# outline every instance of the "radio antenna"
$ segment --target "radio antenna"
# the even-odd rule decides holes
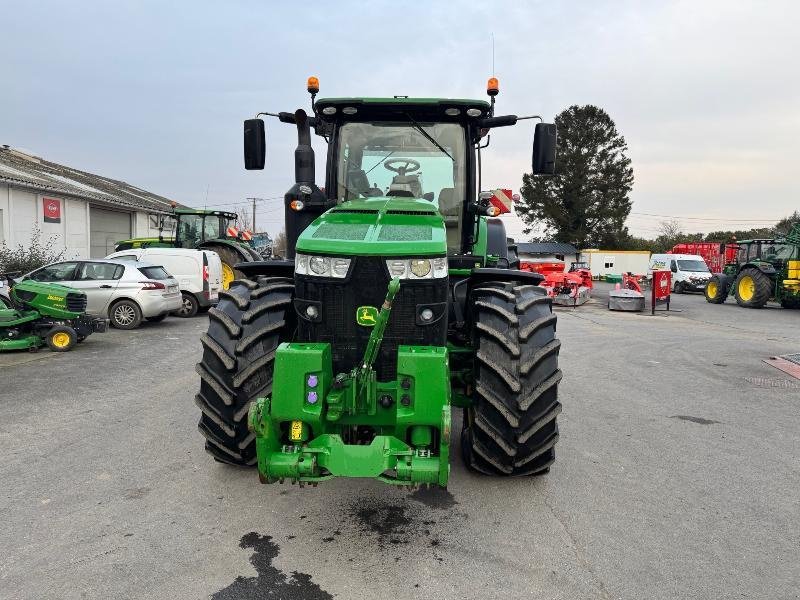
[[[492,31],[491,35],[492,45],[492,76],[494,77],[496,76],[495,67],[495,43],[494,34]]]

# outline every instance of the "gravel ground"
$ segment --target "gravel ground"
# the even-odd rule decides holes
[[[800,352],[800,311],[708,305],[700,295],[674,296],[673,313],[654,316],[608,312],[602,285],[591,303],[576,309],[558,309],[563,368],[561,431],[557,460],[550,474],[536,479],[501,480],[466,473],[455,445],[449,491],[402,491],[368,481],[335,481],[312,488],[260,485],[254,472],[215,464],[203,451],[193,399],[204,317],[149,324],[136,331],[95,334],[72,353],[0,354],[0,515],[0,598],[282,598],[287,599],[374,598],[797,598],[800,587],[800,463],[798,456],[800,382],[761,362],[772,355]]]

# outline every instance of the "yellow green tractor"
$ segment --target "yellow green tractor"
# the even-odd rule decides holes
[[[115,252],[134,248],[155,247],[170,247],[214,250],[220,257],[222,265],[222,287],[227,290],[234,279],[244,277],[243,273],[235,268],[235,264],[263,260],[262,255],[253,248],[251,244],[241,238],[234,225],[237,219],[236,213],[221,211],[184,208],[174,208],[172,215],[176,223],[174,237],[160,236],[148,238],[137,238],[119,241],[115,246]]]
[[[284,199],[288,259],[237,264],[246,277],[233,283],[211,310],[198,369],[200,388],[196,397],[206,449],[216,460],[236,465],[255,465],[262,483],[290,481],[313,485],[335,477],[373,478],[392,485],[447,485],[450,469],[452,413],[462,411],[461,454],[469,470],[493,476],[543,475],[552,467],[558,435],[559,340],[555,337],[556,318],[539,274],[518,270],[492,192],[481,192],[481,154],[503,136],[501,129],[536,118],[494,114],[497,80],[488,81],[489,100],[434,98],[315,98],[319,83],[309,79],[313,113],[260,113],[244,125],[245,168],[264,169],[266,116],[296,126],[295,183]],[[534,175],[549,176],[555,172],[556,126],[536,123],[531,164]],[[326,147],[327,163],[324,192],[315,182],[312,128]]]
[[[777,301],[785,308],[800,308],[800,223],[796,223],[784,238],[743,240],[736,243],[736,259],[724,266],[722,273],[714,274],[707,283],[705,289],[706,300],[710,303],[721,304],[730,296],[734,297],[739,305],[748,308],[762,308],[771,300]],[[725,255],[723,247],[720,252]]]

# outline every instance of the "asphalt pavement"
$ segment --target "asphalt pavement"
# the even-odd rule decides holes
[[[553,469],[544,477],[506,480],[474,475],[464,469],[455,443],[448,491],[405,491],[371,481],[336,480],[311,488],[259,484],[255,471],[218,465],[203,451],[193,396],[198,386],[194,365],[201,353],[198,337],[206,328],[206,317],[147,324],[137,331],[95,334],[71,353],[0,354],[0,599],[123,598],[310,599],[443,598],[655,598],[797,598],[800,587],[800,447],[800,382],[761,361],[772,356],[800,352],[800,311],[708,305],[700,295],[673,296],[671,314],[650,315],[607,312],[602,289],[592,302],[576,309],[559,308],[558,334],[562,341],[561,436]]]

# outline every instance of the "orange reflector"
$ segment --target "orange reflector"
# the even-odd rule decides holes
[[[307,91],[312,94],[315,94],[319,92],[319,81],[317,77],[312,76],[308,78],[307,83]]]
[[[238,236],[238,229],[235,227],[231,226],[226,229],[226,235],[229,237],[237,238]]]
[[[499,92],[499,83],[497,78],[492,77],[488,79],[487,86],[487,94],[490,96],[496,96]]]
[[[498,216],[501,212],[499,208],[495,206],[490,206],[486,208],[486,214],[489,216],[494,217]]]
[[[302,201],[298,200],[293,200],[290,204],[290,208],[295,211],[299,211],[303,209],[304,208],[304,204]]]

